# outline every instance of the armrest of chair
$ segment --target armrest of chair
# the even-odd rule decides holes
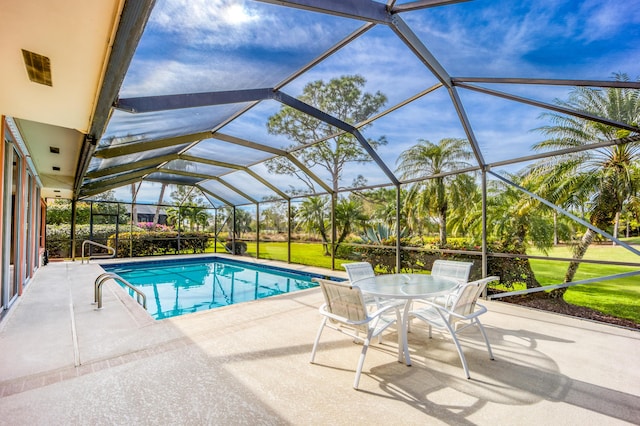
[[[333,314],[327,310],[327,304],[325,303],[320,306],[319,310],[320,314],[325,316],[333,320],[346,324],[355,326],[360,325],[366,324],[370,322],[370,318],[358,321],[351,320],[345,317]]]
[[[398,315],[399,311],[398,307],[402,304],[404,304],[404,301],[395,301],[397,302],[392,302],[387,304],[381,305],[381,307],[375,311],[369,314],[371,318],[374,318],[383,314],[392,309],[394,309]]]

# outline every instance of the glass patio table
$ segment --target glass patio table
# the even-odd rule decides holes
[[[360,288],[362,292],[383,300],[405,300],[404,308],[401,314],[400,323],[400,329],[398,335],[398,362],[405,362],[407,366],[411,365],[407,339],[408,317],[412,299],[429,298],[450,294],[459,285],[458,281],[452,279],[424,274],[384,274],[355,281],[351,284]]]

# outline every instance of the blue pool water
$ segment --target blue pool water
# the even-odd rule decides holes
[[[319,275],[215,257],[206,257],[195,259],[182,259],[167,261],[150,261],[100,265],[108,272],[114,272],[145,293],[147,300],[147,310],[156,320],[272,296],[318,286],[310,280],[315,277],[327,278]]]

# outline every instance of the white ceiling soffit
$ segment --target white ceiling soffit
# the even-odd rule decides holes
[[[27,120],[21,120],[15,119],[16,125],[27,147],[34,165],[43,185],[42,196],[46,198],[73,198],[73,188],[78,156],[84,137],[82,133],[75,130]]]
[[[44,196],[59,195],[72,188],[83,134],[88,132],[111,46],[124,0],[103,0],[97,1],[75,0],[42,1],[26,0],[3,0],[0,6],[2,21],[0,25],[0,60],[2,64],[0,79],[0,114],[15,118],[23,139],[33,159],[42,182]],[[29,78],[23,55],[23,50],[44,56],[49,59],[51,70],[51,86],[32,82]],[[49,146],[60,147],[60,153],[56,156],[49,151]],[[60,167],[60,171],[53,171],[52,166]],[[62,191],[52,195],[54,189]]]

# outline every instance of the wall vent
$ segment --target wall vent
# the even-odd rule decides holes
[[[48,57],[41,55],[22,49],[22,52],[29,79],[33,82],[49,86],[52,86],[52,77],[50,60]]]

